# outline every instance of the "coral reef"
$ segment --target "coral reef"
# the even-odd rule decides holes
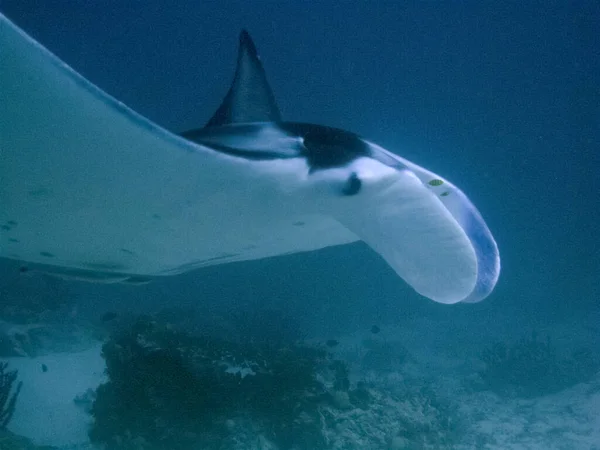
[[[588,381],[600,370],[600,359],[591,350],[581,349],[569,354],[561,354],[549,338],[545,340],[540,339],[535,331],[529,338],[524,338],[512,345],[497,343],[481,352],[481,358],[486,367],[479,374],[484,387],[500,395],[529,398],[555,393],[578,383]]]
[[[327,372],[338,388],[350,386],[342,380],[344,373],[339,364],[332,364],[325,350],[296,344],[277,346],[235,343],[212,338],[192,336],[148,320],[140,320],[133,327],[110,340],[103,348],[109,381],[98,388],[92,411],[95,421],[90,433],[92,441],[106,444],[112,449],[128,449],[133,448],[156,449],[220,448],[223,442],[233,438],[231,430],[238,423],[250,423],[261,430],[262,437],[281,449],[302,448],[315,450],[324,447],[325,442],[321,427],[320,405],[334,400],[325,383],[318,379],[318,374]]]
[[[17,378],[18,374],[16,370],[8,371],[8,363],[0,362],[0,430],[6,430],[7,427],[14,413],[18,396],[22,386],[22,382],[18,383],[15,390],[13,392],[13,386]]]
[[[453,404],[440,398],[427,388],[421,387],[386,389],[375,385],[363,388],[370,394],[369,409],[356,408],[344,410],[325,408],[321,410],[326,427],[322,428],[328,449],[338,450],[353,449],[387,449],[391,450],[408,449],[430,449],[453,448],[463,434],[463,426],[457,418],[457,410]]]
[[[352,382],[348,366],[343,362],[335,359],[323,348],[291,343],[287,340],[245,342],[194,336],[147,319],[141,319],[131,327],[115,336],[103,346],[109,381],[98,388],[91,410],[94,420],[90,435],[93,442],[103,444],[112,450],[189,450],[198,448],[240,450],[308,450],[362,448],[438,448],[454,441],[458,427],[450,418],[456,413],[450,406],[423,387],[423,383],[400,383],[388,365],[382,364],[390,385],[379,383],[371,366],[369,381]],[[387,345],[374,345],[367,349],[390,355],[391,348]]]

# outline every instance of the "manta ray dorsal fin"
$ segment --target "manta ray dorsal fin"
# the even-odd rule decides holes
[[[224,100],[213,116],[205,126],[208,127],[239,123],[260,122],[281,122],[281,115],[270,86],[268,82],[264,68],[257,53],[256,48],[248,32],[244,29],[240,35],[239,51],[236,70],[233,82]]]

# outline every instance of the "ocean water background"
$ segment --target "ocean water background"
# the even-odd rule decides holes
[[[231,81],[236,56],[238,32],[245,27],[252,34],[285,119],[330,125],[353,131],[455,182],[469,196],[485,218],[501,249],[502,271],[497,289],[480,304],[444,306],[419,297],[362,243],[305,254],[213,267],[134,288],[80,283],[53,283],[76,298],[80,316],[98,317],[107,311],[151,313],[167,306],[199,309],[204,318],[250,313],[261,319],[266,332],[280,332],[280,314],[292,319],[301,336],[334,337],[367,329],[372,325],[401,327],[416,319],[433,318],[436,324],[423,338],[439,348],[460,345],[460,339],[471,342],[522,337],[535,329],[547,332],[560,328],[564,339],[578,335],[580,325],[600,337],[600,247],[598,243],[600,199],[600,3],[591,1],[508,2],[240,1],[117,2],[0,0],[0,11],[95,84],[146,117],[176,132],[203,126],[219,104]],[[9,286],[20,276],[11,264],[3,264],[0,285]],[[34,276],[27,279],[28,289],[47,296],[48,283]]]

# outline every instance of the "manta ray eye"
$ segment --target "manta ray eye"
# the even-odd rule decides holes
[[[347,196],[352,196],[358,194],[362,186],[362,181],[354,171],[346,181],[344,186],[342,190],[342,193]]]

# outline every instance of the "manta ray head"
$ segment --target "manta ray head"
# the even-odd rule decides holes
[[[305,162],[308,184],[317,190],[355,199],[352,208],[347,208],[344,202],[325,202],[326,208],[345,227],[355,233],[375,250],[418,292],[441,303],[477,302],[489,295],[498,280],[500,264],[496,243],[479,213],[462,192],[448,181],[349,131],[321,125],[283,121],[256,48],[247,32],[243,31],[240,36],[240,45],[235,76],[223,102],[204,128],[183,133],[183,137],[225,153],[253,160],[284,160],[302,158]]]

